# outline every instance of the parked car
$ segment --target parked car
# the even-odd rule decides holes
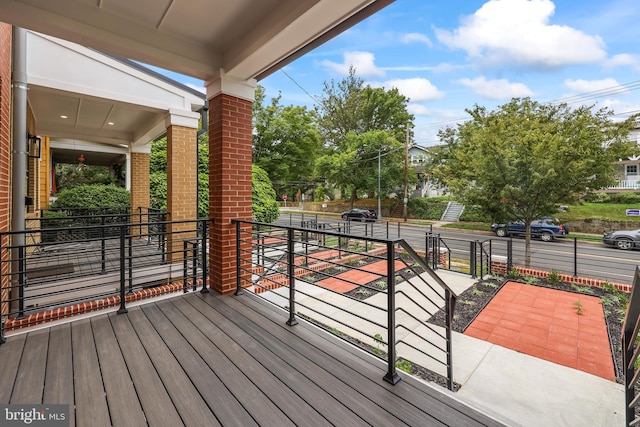
[[[543,241],[551,241],[557,238],[561,238],[565,237],[569,234],[569,230],[568,226],[561,224],[557,218],[549,217],[542,217],[531,222],[531,236],[534,237],[539,238]],[[523,221],[516,221],[497,224],[492,224],[491,229],[498,237],[525,236],[525,225]]]
[[[344,220],[349,220],[370,221],[375,221],[377,218],[376,212],[371,209],[359,208],[355,208],[341,214],[341,218]]]
[[[615,247],[619,249],[625,250],[632,249],[640,249],[640,229],[633,230],[621,230],[604,232],[603,237],[603,243],[607,245]]]

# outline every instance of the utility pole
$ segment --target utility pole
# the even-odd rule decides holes
[[[377,219],[380,220],[382,219],[381,212],[381,151],[382,150],[378,149],[378,208]]]
[[[404,192],[403,217],[405,223],[407,220],[407,215],[408,193],[408,155],[409,133],[409,123],[407,123],[406,128],[405,150],[404,167]]]

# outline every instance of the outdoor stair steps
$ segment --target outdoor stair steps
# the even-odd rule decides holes
[[[453,201],[448,203],[447,207],[441,218],[442,221],[446,221],[457,222],[461,215],[464,210],[465,205]]]

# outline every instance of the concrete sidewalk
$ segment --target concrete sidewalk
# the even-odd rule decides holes
[[[603,427],[625,425],[625,405],[624,386],[587,373],[530,356],[458,333],[454,333],[453,341],[454,367],[454,380],[462,385],[461,389],[456,393],[462,400],[514,426],[580,426]],[[458,293],[477,281],[463,274],[437,269],[437,274]]]

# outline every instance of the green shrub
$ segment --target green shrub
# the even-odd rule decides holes
[[[634,204],[640,202],[640,195],[636,194],[632,192],[621,192],[621,193],[610,195],[610,203],[625,204]]]
[[[96,213],[97,214],[105,212],[101,208],[109,208],[109,212],[126,212],[130,206],[130,194],[126,189],[112,185],[82,185],[68,190],[64,190],[59,193],[56,201],[50,205],[49,210],[56,210],[61,211],[68,210],[71,212],[77,209],[86,209],[86,214]]]
[[[265,222],[269,223],[275,221],[279,215],[279,206],[276,200],[276,193],[266,172],[258,166],[252,165],[252,198],[253,220],[260,222]]]
[[[443,197],[425,197],[423,198],[412,198],[408,200],[408,209],[411,213],[411,216],[417,219],[423,219],[440,220],[446,209],[448,202],[452,199]]]
[[[586,202],[595,203],[610,203],[610,197],[607,193],[593,192],[595,193],[590,193],[585,196],[584,199]]]

